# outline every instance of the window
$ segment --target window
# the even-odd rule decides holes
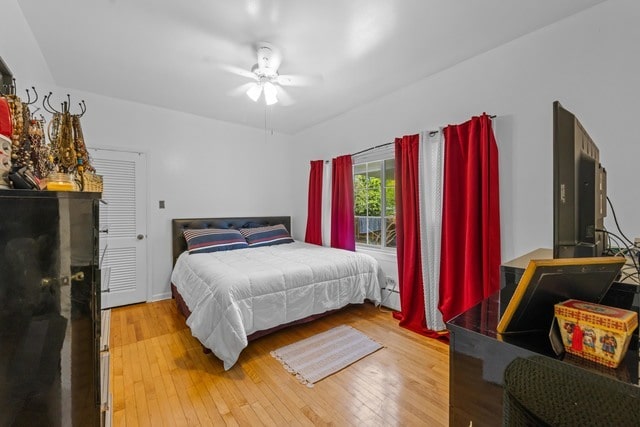
[[[354,164],[354,204],[356,244],[365,245],[382,248],[396,248],[396,231],[395,216],[396,212],[395,199],[395,159],[386,159]]]

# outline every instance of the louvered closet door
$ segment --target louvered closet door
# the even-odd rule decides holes
[[[103,202],[100,206],[100,248],[102,279],[102,308],[108,308],[146,301],[148,288],[147,273],[146,204],[146,159],[143,153],[96,149],[90,149],[90,157],[98,175],[103,175]]]

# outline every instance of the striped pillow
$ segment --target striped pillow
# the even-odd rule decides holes
[[[252,247],[268,246],[294,242],[286,228],[281,224],[278,225],[252,228],[241,228],[240,231],[245,238],[250,248]]]
[[[213,228],[209,229],[188,229],[183,232],[188,248],[190,254],[214,252],[219,251],[224,251],[236,249],[247,248],[248,244],[242,234],[237,229],[218,229]]]

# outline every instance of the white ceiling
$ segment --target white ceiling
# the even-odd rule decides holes
[[[604,1],[600,0],[545,0],[529,1],[495,0],[184,0],[17,0],[56,82],[60,86],[167,108],[259,128],[266,126],[280,132],[293,134],[540,28]],[[256,61],[251,45],[260,41],[270,42],[281,50],[284,58],[279,71],[284,74],[321,74],[324,80],[315,86],[288,88],[288,94],[297,101],[294,105],[265,107],[262,102],[254,103],[245,96],[228,96],[229,91],[249,80],[220,69],[218,65],[227,64],[249,70]]]

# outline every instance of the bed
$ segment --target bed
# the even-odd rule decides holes
[[[309,320],[351,304],[362,303],[368,300],[379,305],[381,286],[384,282],[384,274],[374,258],[361,253],[328,248],[291,240],[286,243],[201,253],[189,253],[184,233],[197,233],[204,229],[240,230],[251,238],[247,228],[262,230],[281,224],[290,231],[290,217],[172,219],[173,258],[174,266],[171,277],[172,292],[194,336],[223,362],[225,370],[231,369],[250,340],[289,325]]]

